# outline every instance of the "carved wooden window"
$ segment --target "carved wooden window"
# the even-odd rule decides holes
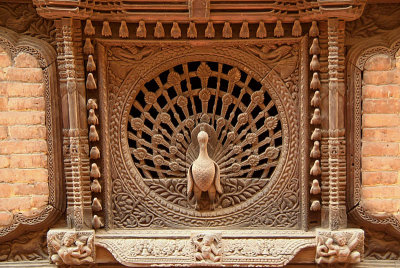
[[[147,186],[156,193],[174,204],[184,207],[193,207],[185,192],[188,168],[198,155],[197,134],[202,126],[210,135],[208,154],[220,167],[224,193],[217,197],[217,208],[226,208],[238,204],[250,198],[266,185],[271,179],[278,163],[282,142],[281,124],[277,108],[268,93],[267,88],[243,71],[226,64],[202,61],[204,62],[188,62],[176,66],[146,83],[135,95],[130,113],[128,127],[128,140],[135,165]]]
[[[279,228],[304,228],[307,208],[300,188],[306,186],[305,182],[308,171],[305,163],[307,147],[300,145],[300,139],[307,139],[304,128],[300,129],[300,123],[307,124],[307,115],[304,110],[307,105],[306,93],[299,85],[307,74],[299,59],[307,52],[301,38],[282,41],[277,44],[272,41],[244,42],[240,44],[212,42],[208,47],[191,47],[167,43],[135,42],[117,44],[102,39],[99,51],[102,65],[100,75],[104,75],[109,83],[99,90],[107,106],[102,115],[107,124],[102,131],[111,149],[106,150],[103,176],[109,183],[105,193],[111,211],[106,216],[108,226],[112,228],[231,226]],[[220,165],[223,194],[217,194],[214,211],[205,196],[197,210],[186,192],[187,182],[186,175],[190,164],[196,159],[199,149],[196,137],[201,128],[209,134],[208,150],[211,158]]]

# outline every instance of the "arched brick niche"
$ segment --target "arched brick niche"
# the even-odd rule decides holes
[[[35,38],[21,36],[5,28],[0,28],[0,190],[0,242],[8,240],[18,236],[23,232],[38,230],[48,227],[62,212],[65,200],[58,198],[62,190],[61,163],[61,149],[59,139],[58,99],[56,93],[56,84],[55,51],[48,43]]]
[[[349,52],[348,63],[348,89],[347,126],[349,141],[348,148],[349,152],[348,157],[348,211],[356,223],[374,229],[387,231],[396,236],[400,235],[399,211],[400,207],[399,182],[400,156],[399,152],[400,136],[400,68],[398,52],[400,43],[393,40],[391,47],[386,47],[386,42],[375,40],[354,46]]]
[[[0,185],[1,189],[0,200],[0,226],[7,226],[13,221],[13,215],[20,212],[26,215],[32,215],[40,212],[48,203],[48,170],[47,157],[48,147],[46,139],[45,106],[43,71],[39,66],[37,59],[25,52],[21,52],[12,60],[10,53],[0,46],[1,77],[0,88],[1,93],[0,102],[0,130],[1,134],[0,149]]]
[[[396,57],[385,54],[377,54],[368,59],[364,66],[362,93],[362,145],[361,152],[362,162],[361,166],[362,182],[362,203],[366,210],[376,215],[389,214],[399,217],[400,213],[400,183],[399,179],[400,161],[400,78],[400,59],[396,53]]]

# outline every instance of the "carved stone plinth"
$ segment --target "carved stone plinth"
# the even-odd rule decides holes
[[[49,231],[47,235],[47,240],[49,256],[51,262],[57,265],[87,265],[93,263],[95,259],[94,240],[94,230],[82,231],[78,231],[67,229],[55,229]]]
[[[364,231],[360,229],[345,229],[338,231],[332,231],[325,229],[317,229],[316,240],[317,244],[315,261],[319,264],[326,263],[330,264],[337,263],[359,263],[363,257],[364,249]]]
[[[305,248],[315,246],[315,236],[314,232],[288,231],[236,230],[210,230],[206,231],[182,230],[166,230],[148,231],[137,230],[133,232],[115,231],[111,233],[101,232],[96,232],[96,246],[100,246],[110,251],[117,261],[127,266],[150,265],[154,266],[179,265],[185,266],[189,265],[204,266],[261,265],[265,267],[281,267],[289,263],[299,251]]]

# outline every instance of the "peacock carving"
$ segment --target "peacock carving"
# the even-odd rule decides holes
[[[187,192],[189,196],[193,190],[196,201],[196,208],[198,208],[198,203],[201,199],[202,192],[208,192],[209,199],[212,203],[212,209],[215,209],[214,204],[216,192],[222,194],[223,192],[220,181],[220,171],[218,165],[209,156],[207,151],[208,137],[208,133],[201,129],[197,136],[198,141],[200,150],[198,157],[189,168],[187,176],[188,180]]]
[[[262,84],[250,74],[234,66],[222,63],[207,61],[180,64],[160,74],[134,91],[134,99],[128,119],[128,141],[133,161],[138,171],[149,188],[166,200],[181,206],[209,210],[233,206],[248,199],[268,184],[278,164],[283,142],[281,120],[276,106],[269,93],[269,84]],[[199,167],[203,166],[203,159],[209,169],[201,179]],[[208,192],[208,198],[201,195],[202,192]],[[187,196],[193,192],[193,199]]]

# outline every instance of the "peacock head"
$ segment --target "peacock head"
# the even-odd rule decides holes
[[[208,140],[208,136],[207,132],[206,132],[202,130],[202,131],[199,132],[197,138],[200,146],[203,146],[207,144]]]

